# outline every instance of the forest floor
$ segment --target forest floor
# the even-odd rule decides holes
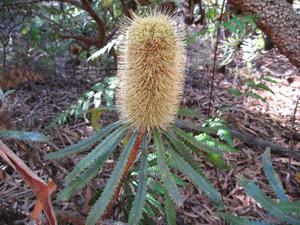
[[[216,73],[215,79],[211,114],[225,119],[230,128],[240,134],[245,134],[271,142],[284,148],[291,148],[292,154],[296,156],[300,154],[300,105],[294,114],[296,103],[300,95],[300,72],[288,62],[289,61],[275,49],[258,56],[253,73],[257,78],[263,74],[267,74],[278,82],[269,84],[275,95],[262,90],[259,94],[266,98],[266,102],[249,97],[234,99],[227,90],[233,83],[243,91],[247,87],[241,81],[246,78],[246,67],[240,67],[238,78],[233,74],[238,63],[238,58],[223,70]],[[18,87],[9,99],[10,129],[40,131],[47,135],[50,140],[48,144],[25,143],[17,141],[5,140],[11,149],[15,150],[21,159],[46,182],[51,178],[58,184],[58,191],[63,188],[63,178],[84,155],[71,156],[64,160],[50,161],[42,160],[45,154],[76,142],[94,133],[89,120],[80,118],[69,123],[55,128],[48,128],[49,124],[61,110],[65,109],[77,100],[79,96],[102,77],[97,78],[96,74],[91,72],[87,74],[83,71],[77,71],[85,76],[70,79],[57,76],[48,78],[43,82],[25,87]],[[227,211],[242,216],[253,218],[275,220],[267,214],[265,210],[250,197],[246,196],[242,188],[237,182],[238,178],[242,176],[252,179],[263,189],[268,196],[274,196],[263,173],[261,155],[265,151],[265,146],[252,141],[238,138],[234,135],[234,145],[240,151],[233,153],[226,153],[226,160],[231,166],[230,171],[216,171],[213,167],[199,157],[197,160],[215,187],[221,188]],[[36,199],[30,189],[13,170],[0,159],[0,217],[6,218],[7,224],[28,224],[28,216],[34,205]],[[211,74],[205,66],[201,68],[199,53],[194,50],[199,48],[196,43],[189,52],[189,62],[184,96],[182,105],[198,110],[203,115],[199,118],[180,118],[200,126],[207,118],[209,109],[209,97],[211,78]],[[177,224],[226,224],[220,218],[209,200],[190,183],[184,189],[185,202],[183,207],[177,209]],[[60,202],[54,198],[54,206],[59,215],[63,212],[71,224],[81,225],[89,208],[85,201],[91,197],[89,192],[103,187],[113,167],[114,160],[109,160],[101,173],[88,188],[79,193],[68,202]],[[272,155],[272,162],[275,169],[279,174],[289,199],[294,200],[300,200],[300,180],[296,177],[300,170],[300,160],[295,160],[275,152]],[[101,115],[101,126],[116,121],[117,115],[111,112]],[[116,221],[127,221],[120,211],[120,207],[116,205],[112,218]],[[164,224],[163,217],[157,218],[157,224]],[[219,185],[215,177],[219,176]]]

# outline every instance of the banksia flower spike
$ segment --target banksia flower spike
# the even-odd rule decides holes
[[[155,128],[163,129],[173,121],[179,106],[183,89],[185,58],[185,54],[182,29],[178,28],[171,16],[157,12],[151,12],[146,17],[142,17],[135,15],[129,20],[124,23],[123,31],[126,38],[123,43],[119,59],[118,74],[119,82],[117,94],[117,106],[121,119],[135,127],[148,130]]]

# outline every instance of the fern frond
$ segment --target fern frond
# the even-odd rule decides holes
[[[160,203],[153,194],[151,195],[147,194],[146,198],[145,211],[149,216],[156,216],[160,214],[160,210],[161,212],[163,209],[161,205],[161,201]]]
[[[153,177],[160,177],[159,170],[159,169],[158,165],[154,165],[156,166],[149,167],[148,170],[148,174]]]
[[[183,198],[176,185],[176,184],[172,178],[171,174],[166,161],[165,156],[165,149],[164,151],[162,140],[158,132],[156,131],[157,130],[153,131],[154,142],[157,150],[158,156],[158,163],[160,170],[160,174],[163,181],[164,185],[168,191],[170,196],[175,203],[180,207],[183,203]]]
[[[100,197],[93,206],[90,212],[89,213],[86,223],[86,225],[95,225],[96,223],[99,219],[104,213],[113,196],[118,185],[122,177],[123,172],[126,166],[128,159],[129,156],[133,148],[138,135],[138,131],[135,131],[131,137],[128,143],[124,148],[114,169]]]
[[[237,152],[238,150],[233,147],[233,146],[229,144],[231,139],[227,137],[226,137],[227,139],[225,140],[228,140],[227,143],[224,143],[217,138],[212,137],[210,134],[206,133],[202,133],[194,137],[197,139],[197,140],[203,143],[205,143],[210,146],[219,148],[220,149],[224,152]],[[219,130],[218,129],[216,134],[223,135],[224,131],[223,133]],[[222,136],[223,140],[224,139],[226,138]],[[220,137],[219,137],[220,139],[222,138]]]
[[[69,155],[81,152],[86,150],[93,145],[98,142],[100,142],[103,137],[105,137],[114,130],[121,126],[121,122],[119,121],[116,122],[100,130],[94,135],[90,137],[75,144],[69,146],[57,152],[54,152],[49,154],[45,156],[45,159],[55,159],[65,157]]]

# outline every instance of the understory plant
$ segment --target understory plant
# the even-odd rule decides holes
[[[287,224],[296,225],[300,224],[300,201],[289,201],[284,189],[281,181],[279,176],[273,167],[270,157],[270,149],[267,149],[262,156],[262,162],[264,173],[278,200],[276,201],[267,196],[259,187],[259,186],[252,181],[244,178],[240,178],[240,183],[244,189],[247,195],[251,196],[258,203],[271,215],[278,219],[278,222],[263,220],[255,220],[244,217],[240,217],[227,213],[220,214],[232,225],[239,225],[243,224],[252,225],[260,225],[283,224]]]
[[[91,89],[83,94],[75,104],[71,106],[67,109],[62,112],[53,120],[51,124],[52,126],[64,124],[66,122],[73,116],[77,118],[79,116],[83,114],[84,115],[89,112],[93,122],[93,119],[98,122],[101,112],[109,110],[114,110],[113,101],[115,93],[115,80],[116,80],[115,76],[105,78],[102,82],[97,83],[91,87]],[[94,124],[92,123],[95,128]]]
[[[120,120],[96,132],[96,134],[76,144],[70,146],[60,151],[51,153],[45,157],[49,159],[56,159],[93,148],[75,167],[66,177],[66,187],[60,194],[60,199],[68,200],[79,190],[89,183],[99,172],[105,162],[116,149],[121,149],[117,162],[100,196],[94,203],[87,218],[86,225],[94,225],[102,216],[107,216],[118,198],[122,188],[122,184],[126,181],[130,170],[135,170],[137,179],[135,183],[136,187],[128,220],[128,224],[140,224],[140,220],[149,214],[149,197],[152,190],[148,188],[151,182],[155,182],[163,194],[165,212],[168,224],[176,224],[175,205],[181,207],[184,202],[184,198],[178,186],[182,183],[175,174],[173,168],[183,173],[206,195],[210,198],[217,208],[223,209],[223,202],[219,193],[210,182],[194,158],[194,153],[208,160],[212,153],[218,160],[222,160],[222,150],[216,146],[212,146],[196,139],[193,135],[189,134],[173,125],[179,106],[183,90],[185,62],[184,33],[182,29],[171,16],[158,12],[151,12],[144,16],[132,15],[132,19],[126,19],[123,24],[123,33],[125,38],[122,43],[118,63],[118,78],[116,107],[120,116]],[[149,168],[157,168],[158,180],[149,172]],[[150,204],[162,204],[154,200]]]

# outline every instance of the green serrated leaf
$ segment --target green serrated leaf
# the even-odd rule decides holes
[[[232,20],[233,20],[237,28],[240,33],[243,33],[245,29],[244,26],[242,19],[242,18],[234,16]]]
[[[202,170],[194,159],[187,146],[176,138],[176,136],[170,132],[166,132],[165,135],[166,137],[169,141],[176,152],[188,163],[196,170],[199,174],[204,175]]]
[[[176,225],[176,209],[175,205],[174,205],[172,200],[169,195],[167,191],[164,196],[165,201],[164,208],[166,216],[167,222],[168,225]]]
[[[0,138],[9,138],[16,139],[24,141],[28,141],[43,142],[47,141],[47,137],[40,133],[34,132],[28,132],[18,131],[7,130],[3,131],[0,131]]]
[[[284,201],[286,202],[279,202],[278,205],[278,209],[279,209],[283,212],[291,214],[294,214],[298,216],[296,217],[300,217],[300,202],[298,201],[290,202]]]
[[[205,178],[201,175],[195,170],[182,158],[172,149],[168,149],[169,153],[170,152],[173,157],[175,162],[182,172],[191,179],[193,183],[209,197],[219,208],[223,208],[223,204],[220,193],[207,181],[207,178]]]
[[[267,149],[264,153],[262,157],[263,166],[264,172],[267,178],[269,183],[279,199],[282,201],[288,201],[288,199],[283,188],[281,181],[279,176],[273,168],[272,165],[270,157],[270,149]]]
[[[221,149],[214,147],[212,147],[203,143],[201,143],[194,138],[193,136],[186,133],[180,129],[175,127],[173,127],[172,130],[183,140],[187,142],[191,145],[195,147],[197,149],[200,149],[207,152],[211,152],[222,155],[222,153]],[[196,150],[195,149],[191,149],[194,150]]]
[[[165,187],[168,191],[170,196],[175,203],[179,206],[182,206],[183,202],[183,198],[176,185],[176,184],[172,178],[171,174],[166,161],[165,156],[165,151],[163,145],[162,140],[158,132],[157,131],[153,131],[153,135],[154,141],[158,155],[157,161],[160,169],[159,171]]]
[[[77,177],[69,183],[65,189],[60,193],[59,198],[60,199],[64,201],[66,201],[70,199],[76,192],[84,187],[91,180],[96,176],[101,168],[104,164],[105,160],[109,157],[110,153],[109,155],[110,152],[107,153],[101,156],[92,163],[90,167],[83,172],[79,177]]]
[[[73,180],[83,171],[87,168],[99,157],[113,151],[117,146],[120,141],[121,141],[127,130],[127,126],[121,126],[112,133],[109,135],[98,145],[83,159],[76,165],[72,172],[71,172],[67,175],[65,179],[68,185],[72,180]]]
[[[116,122],[100,130],[94,135],[90,137],[75,144],[69,146],[64,149],[60,150],[61,151],[51,153],[45,156],[45,159],[55,159],[65,157],[69,155],[81,152],[85,150],[86,150],[97,142],[101,141],[102,138],[106,136],[114,130],[121,126],[121,122],[119,121]]]
[[[129,217],[128,224],[133,225],[138,225],[142,215],[146,198],[147,186],[147,166],[148,168],[147,157],[145,153],[142,156],[141,164],[139,173],[138,186],[137,190],[132,206]]]
[[[131,137],[128,144],[125,147],[122,151],[118,161],[101,195],[101,196],[96,202],[93,206],[87,218],[86,225],[95,225],[97,221],[98,221],[105,211],[114,194],[117,187],[120,181],[128,160],[128,158],[136,141],[138,133],[138,131],[135,131],[133,135]]]
[[[246,218],[234,216],[228,213],[219,213],[226,221],[230,223],[230,225],[272,225],[272,223],[266,221],[256,220],[251,220]]]
[[[112,153],[114,149],[114,147],[113,146],[110,150],[100,156],[85,170],[77,177],[69,183],[65,189],[60,193],[59,198],[62,200],[69,200],[72,196],[77,191],[81,189],[92,179],[97,175],[99,171],[102,167],[107,159]],[[121,141],[122,137],[116,142],[118,143]]]
[[[278,204],[274,201],[266,196],[258,186],[253,182],[245,179],[241,179],[240,182],[247,194],[254,198],[257,202],[261,204],[261,206],[265,209],[271,214],[277,218],[281,221],[294,225],[298,225],[300,224],[300,220],[291,215],[288,214],[283,212],[278,208]]]

